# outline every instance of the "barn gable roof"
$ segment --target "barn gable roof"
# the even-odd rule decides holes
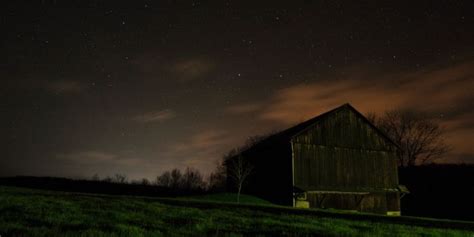
[[[273,140],[280,140],[290,141],[294,137],[305,131],[311,127],[316,123],[328,117],[341,110],[348,109],[352,111],[373,129],[385,140],[390,144],[394,145],[395,147],[399,148],[399,146],[395,143],[383,132],[379,129],[372,123],[363,115],[352,106],[348,102],[338,107],[308,120],[289,128],[272,135],[258,143],[256,145]]]

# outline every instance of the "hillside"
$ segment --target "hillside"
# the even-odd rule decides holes
[[[317,235],[332,236],[419,236],[474,236],[474,224],[467,222],[455,222],[415,218],[397,218],[367,215],[301,210],[268,205],[240,205],[222,202],[199,200],[100,195],[45,191],[0,186],[0,236],[184,236],[201,236],[205,235],[220,236],[279,236],[283,235],[300,236],[313,236]],[[426,226],[438,226],[434,228]]]
[[[217,194],[195,195],[191,196],[183,197],[180,199],[193,200],[211,201],[218,202],[231,203],[235,203],[237,199],[237,194],[233,193],[215,193]],[[272,205],[272,203],[254,196],[242,194],[241,196],[240,194],[240,203],[243,204],[247,204],[268,205]]]

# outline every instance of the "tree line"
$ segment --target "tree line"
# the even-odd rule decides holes
[[[127,175],[118,173],[111,176],[107,176],[101,179],[97,173],[90,178],[93,181],[109,183],[126,184],[148,186],[157,186],[179,191],[189,192],[200,191],[208,191],[212,192],[217,191],[225,191],[226,176],[224,167],[222,164],[218,164],[217,168],[210,175],[206,177],[197,169],[190,167],[188,167],[183,171],[177,168],[166,171],[156,177],[155,180],[150,180],[146,178],[143,178],[139,180],[129,180]]]

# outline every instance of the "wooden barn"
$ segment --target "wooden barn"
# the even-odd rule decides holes
[[[266,138],[240,153],[240,157],[252,164],[253,169],[244,187],[244,192],[263,198],[277,204],[299,207],[344,209],[391,215],[400,215],[400,201],[401,189],[398,182],[396,155],[397,146],[361,114],[349,104],[345,104],[337,108],[290,128]],[[228,185],[233,186],[232,180],[228,181]]]

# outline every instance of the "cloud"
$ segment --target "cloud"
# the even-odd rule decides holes
[[[251,113],[256,112],[262,108],[262,104],[260,103],[252,103],[248,104],[234,105],[227,108],[226,111],[232,114],[240,114]]]
[[[58,173],[61,175],[83,177],[91,176],[94,174],[98,174],[102,177],[108,176],[127,171],[127,175],[132,178],[153,177],[156,173],[157,167],[160,165],[159,162],[152,162],[144,157],[139,157],[134,152],[118,151],[112,153],[108,152],[93,150],[84,151],[75,151],[55,154],[54,159],[54,169],[48,172]],[[68,172],[64,174],[61,172]]]
[[[46,83],[46,89],[56,94],[64,94],[77,93],[81,92],[87,88],[86,84],[82,82],[75,80],[61,80],[57,81],[51,81]]]
[[[142,73],[142,77],[148,80],[156,81],[185,83],[202,78],[212,72],[216,69],[216,62],[210,58],[203,56],[186,56],[166,55],[162,52],[156,51],[147,51],[130,59],[130,63],[135,70]],[[172,80],[165,80],[170,79]]]
[[[215,68],[215,64],[209,60],[200,58],[194,58],[192,59],[188,59],[176,62],[170,69],[173,74],[178,77],[178,79],[183,81],[187,81],[199,78],[204,75],[205,75],[211,71]]]
[[[204,130],[206,131],[201,131],[191,136],[188,141],[173,146],[174,150],[179,151],[188,150],[192,149],[193,150],[206,149],[215,147],[222,144],[227,140],[226,137],[227,132],[220,130]]]
[[[140,159],[121,156],[113,153],[109,153],[100,151],[79,151],[81,152],[62,153],[56,154],[56,158],[62,161],[78,164],[87,165],[110,164],[108,165],[136,165],[140,163]]]
[[[472,144],[472,139],[474,132],[474,110],[461,115],[451,118],[446,119],[441,121],[441,125],[445,128],[446,132],[446,141],[452,145],[454,149],[450,153],[454,156],[458,157],[461,162],[466,162],[470,159],[470,163],[474,162],[474,147]]]
[[[358,72],[346,73],[345,77],[337,79],[329,79],[331,76],[318,82],[307,84],[301,84],[279,90],[262,105],[258,106],[254,103],[234,105],[226,109],[238,113],[245,113],[254,112],[261,108],[257,115],[260,120],[269,120],[287,124],[294,123],[314,116],[345,103],[349,102],[363,112],[380,112],[397,107],[409,107],[429,112],[449,110],[463,102],[474,100],[474,62],[444,68],[417,72],[399,73],[386,73],[363,68]]]
[[[232,145],[236,144],[234,136],[229,136],[228,131],[213,129],[208,129],[197,132],[189,137],[172,145],[170,145],[168,150],[161,152],[161,156],[167,160],[178,168],[193,167],[198,169],[205,173],[213,171],[216,159],[222,156]]]
[[[84,163],[97,163],[113,161],[113,160],[117,159],[117,155],[96,151],[80,151],[82,152],[70,153],[61,153],[56,155],[56,158],[60,159],[64,161],[68,161]]]
[[[160,122],[162,122],[173,118],[177,116],[176,115],[174,111],[167,109],[158,111],[152,112],[150,112],[140,115],[133,117],[133,120],[141,123]]]

